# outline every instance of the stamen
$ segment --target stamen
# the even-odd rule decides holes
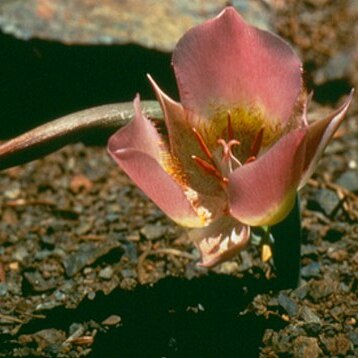
[[[202,150],[207,157],[212,161],[213,160],[213,156],[206,144],[201,134],[193,127],[192,130],[194,133]]]
[[[246,159],[245,164],[251,163],[252,162],[256,160],[256,157],[254,156],[250,156],[250,157]]]
[[[231,141],[232,140],[234,135],[232,126],[231,113],[232,112],[228,111],[227,116],[227,127],[228,141]]]
[[[250,150],[250,153],[249,158],[253,156],[256,157],[259,152],[262,145],[263,139],[264,126],[258,132],[256,135]]]
[[[191,156],[191,157],[196,163],[199,166],[210,174],[221,180],[223,179],[222,175],[221,175],[220,171],[211,164],[202,159],[201,158],[194,155]]]

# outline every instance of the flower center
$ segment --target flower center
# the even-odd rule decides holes
[[[191,156],[198,166],[209,174],[217,178],[225,187],[228,183],[228,177],[231,172],[237,168],[243,165],[251,162],[255,160],[259,152],[262,145],[264,128],[262,127],[257,133],[252,143],[249,155],[243,164],[239,160],[235,155],[233,151],[233,148],[240,145],[240,142],[234,138],[234,132],[232,126],[231,114],[229,110],[227,114],[227,139],[221,138],[217,139],[217,143],[221,148],[219,146],[219,151],[212,152],[207,145],[204,139],[197,129],[193,127],[192,130],[205,157],[204,159],[195,155]]]

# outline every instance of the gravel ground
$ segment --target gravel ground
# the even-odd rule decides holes
[[[271,262],[262,263],[257,248],[251,245],[235,259],[210,270],[197,267],[198,253],[188,241],[185,232],[167,219],[130,181],[112,162],[102,147],[74,144],[41,160],[0,172],[0,357],[17,356],[41,356],[206,357],[231,356],[254,357],[358,357],[358,302],[357,298],[358,270],[358,157],[358,105],[355,101],[344,124],[329,147],[316,173],[302,192],[303,230],[301,284],[294,290],[275,290],[275,273]],[[356,22],[358,11],[354,1],[318,1],[294,1],[288,8],[283,1],[269,1],[278,32],[294,44],[304,60],[308,87],[315,89],[316,96],[311,109],[312,118],[317,118],[338,105],[342,95],[358,84],[357,71],[358,58],[353,39],[357,31]]]

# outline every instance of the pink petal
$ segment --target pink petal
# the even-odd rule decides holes
[[[154,126],[142,113],[140,105],[140,98],[138,94],[133,103],[135,111],[135,116],[129,124],[119,130],[109,139],[108,148],[111,155],[116,151],[130,148],[145,152],[150,156],[159,161],[162,153],[165,148],[160,145],[162,139]]]
[[[238,168],[229,176],[229,202],[231,213],[236,219],[245,224],[252,226],[258,226],[273,225],[284,219],[293,207],[297,188],[302,171],[305,152],[305,141],[306,129],[300,129],[291,132],[282,138],[267,152],[261,157],[253,162]]]
[[[241,251],[247,244],[250,237],[250,227],[241,224],[236,220],[228,216],[224,216],[207,227],[193,230],[189,233],[191,239],[195,241],[200,252],[202,261],[199,266],[208,267],[212,267],[218,264],[231,259]]]
[[[304,165],[304,172],[299,187],[302,188],[306,183],[314,171],[321,156],[326,147],[343,120],[350,104],[353,98],[354,90],[352,90],[349,96],[341,107],[325,119],[313,122],[308,128],[307,141],[307,147]]]
[[[184,171],[186,185],[196,192],[198,197],[196,206],[201,206],[207,209],[211,214],[211,219],[214,220],[221,215],[227,204],[226,196],[222,184],[218,178],[209,174],[192,159],[193,155],[207,160],[193,131],[193,127],[199,130],[201,119],[193,113],[187,110],[179,103],[174,101],[163,92],[150,76],[148,76],[153,87],[164,114],[167,129],[170,148],[170,152],[175,159],[179,162]]]
[[[108,145],[108,152],[112,157],[124,171],[153,202],[172,219],[181,225],[191,227],[199,227],[203,225],[202,221],[195,212],[185,195],[184,190],[163,168],[160,163],[161,156],[165,154],[165,149],[161,144],[161,138],[152,124],[141,112],[138,95],[134,102],[136,115],[133,121],[126,126],[115,133],[110,139]]]
[[[301,74],[301,62],[287,43],[274,34],[260,30],[245,23],[233,7],[228,7],[215,18],[189,30],[178,43],[173,55],[173,64],[178,83],[182,105],[205,116],[209,116],[220,106],[228,107],[237,106],[257,106],[265,111],[271,117],[277,118],[285,123],[289,118],[302,87]]]

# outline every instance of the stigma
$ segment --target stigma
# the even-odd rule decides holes
[[[228,183],[228,176],[236,169],[241,166],[255,161],[262,145],[263,140],[264,128],[262,127],[257,133],[252,143],[247,157],[244,163],[240,162],[240,161],[235,154],[235,149],[233,148],[240,146],[240,141],[234,138],[234,132],[232,124],[231,112],[227,111],[227,121],[226,132],[224,129],[222,136],[227,138],[220,138],[216,140],[217,147],[213,150],[210,149],[206,143],[202,135],[197,129],[193,127],[192,130],[202,152],[202,156],[192,155],[191,157],[197,165],[209,175],[214,177],[220,181],[225,187]]]

